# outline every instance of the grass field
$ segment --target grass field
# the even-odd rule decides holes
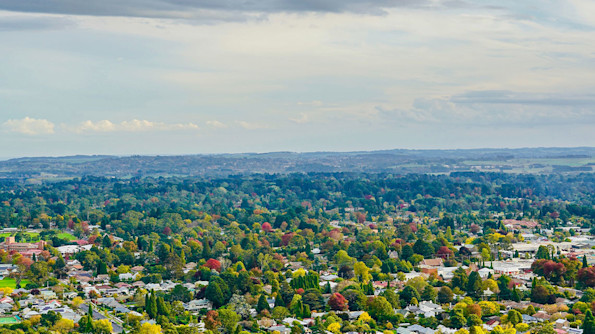
[[[18,317],[14,316],[15,317],[0,317],[0,324],[15,324],[19,322],[19,321]]]
[[[40,237],[38,233],[23,232],[27,235],[34,241],[38,241]],[[17,233],[4,232],[6,233],[0,233],[0,237],[5,237],[5,238],[13,235]]]
[[[57,234],[57,237],[63,239],[70,241],[76,240],[78,239],[74,236],[72,234],[63,232],[64,233],[61,233]]]
[[[15,279],[11,278],[5,278],[2,280],[0,280],[0,288],[9,287],[13,289],[17,288],[16,287],[16,284]],[[24,279],[22,280],[21,281],[21,287],[22,287],[26,286],[29,282],[29,280]]]

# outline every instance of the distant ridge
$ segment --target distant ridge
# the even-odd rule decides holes
[[[238,174],[271,173],[393,173],[401,174],[414,173],[445,173],[465,171],[474,172],[504,172],[519,173],[592,172],[592,168],[595,163],[595,148],[591,147],[566,148],[468,149],[436,150],[416,150],[400,149],[369,151],[337,152],[278,152],[254,153],[175,155],[133,155],[129,156],[95,155],[80,155],[56,157],[25,157],[0,161],[0,179],[9,180],[26,180],[57,179],[77,177],[88,175],[109,177],[180,176],[199,176],[214,177]]]

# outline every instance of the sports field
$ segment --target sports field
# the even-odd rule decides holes
[[[19,322],[20,322],[20,317],[16,316],[12,316],[14,317],[0,317],[0,324],[15,324]]]
[[[0,288],[9,287],[13,289],[17,288],[16,287],[16,284],[15,279],[11,278],[5,278],[2,280],[0,280]],[[22,287],[26,286],[29,282],[29,280],[23,279],[20,284],[21,284],[21,288]]]

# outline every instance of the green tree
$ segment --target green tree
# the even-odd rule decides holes
[[[478,273],[479,272],[474,271],[469,274],[467,283],[466,290],[470,296],[478,298],[482,293],[483,291],[482,284],[482,280]]]
[[[166,303],[162,297],[159,297],[158,296],[156,306],[157,304],[157,314],[160,315],[167,317],[170,315],[170,308],[168,303]]]
[[[453,298],[454,295],[452,290],[447,286],[442,286],[438,292],[437,297],[437,301],[440,303],[448,303],[452,302]]]
[[[585,319],[583,325],[583,334],[595,334],[595,318],[592,313],[591,310],[587,310],[585,317]]]
[[[376,319],[380,321],[387,319],[394,314],[394,310],[391,304],[382,296],[377,296],[379,297],[372,298],[368,306],[368,310],[371,316]]]
[[[270,310],[269,304],[268,303],[264,294],[261,294],[258,300],[257,306],[256,309],[258,313],[262,312],[264,310]]]
[[[241,318],[238,314],[231,310],[227,309],[220,309],[218,312],[219,316],[219,320],[226,331],[228,333],[233,333],[233,330],[236,328],[237,324],[241,319]]]
[[[225,298],[219,284],[217,282],[211,281],[207,287],[205,291],[205,297],[212,302],[214,307],[217,308],[222,307],[225,303]]]
[[[423,300],[435,302],[437,297],[437,293],[435,288],[433,286],[429,285],[426,285],[421,295],[421,297]]]
[[[508,317],[508,322],[509,322],[514,325],[518,325],[517,324],[522,322],[523,321],[521,313],[516,310],[512,309],[514,310],[511,310],[507,313]]]
[[[412,299],[414,298],[419,301],[420,297],[420,296],[417,290],[411,286],[407,285],[406,285],[399,295],[399,298],[403,307],[407,306],[407,305],[411,304]]]

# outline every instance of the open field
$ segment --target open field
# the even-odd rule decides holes
[[[11,278],[5,278],[2,280],[0,280],[0,288],[9,287],[13,289],[17,288],[16,287],[16,284],[15,279]],[[24,279],[22,280],[21,281],[21,287],[24,287],[31,281]]]

